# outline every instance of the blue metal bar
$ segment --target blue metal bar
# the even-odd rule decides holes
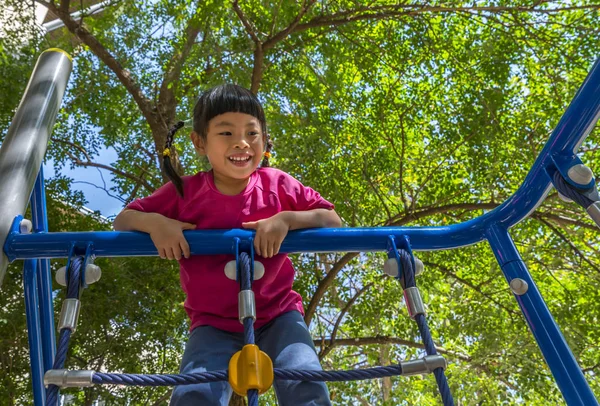
[[[37,292],[37,280],[38,260],[34,259],[24,261],[23,274],[24,292],[29,346],[30,350],[31,370],[31,375],[34,398],[34,404],[37,406],[44,406],[46,395],[43,379],[44,373],[44,362],[41,341],[41,330],[39,320],[39,304]]]
[[[50,267],[50,263],[48,259],[40,259],[38,262],[38,274],[37,283],[39,299],[40,321],[42,332],[42,344],[44,363],[44,371],[51,369],[53,364],[56,350],[56,341],[53,308],[52,291],[52,283]],[[48,231],[48,227],[43,169],[43,165],[39,171],[32,193],[30,200],[33,230],[34,233],[44,233]]]
[[[506,278],[509,283],[515,278],[520,278],[528,284],[528,290],[522,295],[514,295],[551,371],[568,405],[592,406],[598,404],[575,358],[545,303],[506,229],[499,226],[490,227],[487,238]]]
[[[595,63],[586,79],[550,137],[519,190],[499,207],[479,217],[466,222],[445,227],[426,227],[408,228],[398,227],[302,230],[290,233],[282,245],[281,252],[386,251],[387,236],[399,237],[405,235],[409,238],[413,249],[418,250],[450,249],[473,244],[483,240],[488,229],[497,224],[507,229],[524,219],[542,202],[551,187],[551,180],[547,173],[566,168],[556,168],[557,163],[578,162],[574,152],[593,128],[600,116],[600,60]],[[93,233],[70,233],[18,235],[14,233],[8,236],[5,251],[9,260],[41,257],[46,258],[65,258],[68,254],[68,245],[74,243],[79,250],[83,252],[87,243],[93,243],[95,256],[153,256],[157,253],[149,237],[138,233],[97,232]],[[185,232],[193,254],[217,254],[234,253],[232,241],[235,237],[242,239],[241,250],[248,250],[247,241],[254,235],[254,231],[240,230],[206,230]]]

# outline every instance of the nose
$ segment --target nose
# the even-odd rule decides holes
[[[241,134],[236,137],[235,136],[234,144],[234,148],[245,149],[249,148],[250,146],[249,142],[246,138],[245,134]]]

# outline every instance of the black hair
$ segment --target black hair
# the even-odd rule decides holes
[[[226,84],[214,87],[204,92],[198,99],[194,107],[193,120],[193,130],[201,137],[206,140],[210,120],[219,115],[230,112],[237,112],[247,114],[252,116],[259,120],[262,132],[266,139],[266,151],[261,166],[264,167],[269,167],[269,159],[273,145],[267,131],[266,121],[264,111],[257,97],[249,90],[237,85],[231,84]],[[182,180],[173,167],[170,158],[170,149],[172,145],[174,135],[178,130],[184,126],[184,122],[178,121],[169,131],[163,155],[165,172],[168,178],[172,181],[180,195],[183,196],[183,184]]]

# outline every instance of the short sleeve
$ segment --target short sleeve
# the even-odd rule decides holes
[[[282,205],[286,210],[299,211],[305,211],[322,208],[330,210],[334,208],[333,204],[323,198],[318,192],[311,188],[303,185],[303,184],[288,174],[283,173],[283,175],[280,179],[279,188],[279,195]]]
[[[149,196],[135,200],[126,206],[126,209],[134,210],[149,213],[157,213],[169,218],[177,219],[179,214],[179,204],[180,198],[172,182],[168,182]]]

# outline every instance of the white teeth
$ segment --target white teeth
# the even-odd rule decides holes
[[[247,161],[251,159],[251,157],[247,156],[249,157],[230,157],[228,158],[232,161],[242,162]]]

